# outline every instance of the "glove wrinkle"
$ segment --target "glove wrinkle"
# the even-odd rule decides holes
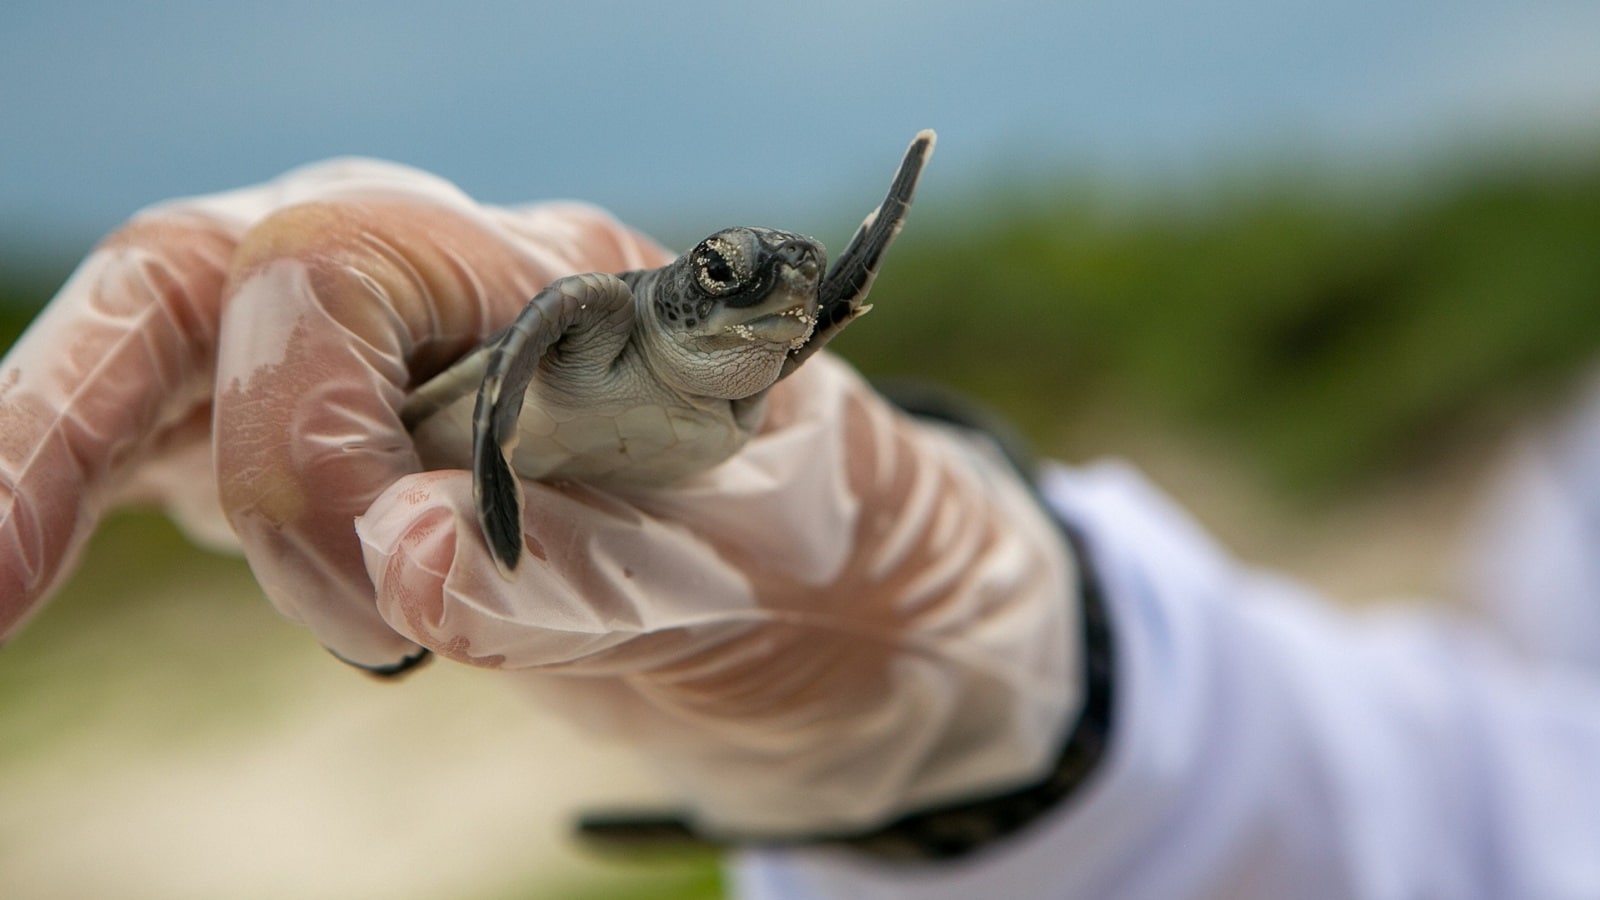
[[[0,638],[15,630],[68,572],[116,490],[114,476],[126,477],[149,464],[148,446],[154,445],[204,399],[201,387],[214,359],[214,333],[198,325],[212,309],[223,277],[219,264],[233,238],[210,224],[145,216],[110,237],[85,260],[7,356],[0,379],[0,475],[5,496],[0,519]]]

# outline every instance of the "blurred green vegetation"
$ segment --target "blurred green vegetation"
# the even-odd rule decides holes
[[[553,889],[550,884],[536,875],[510,887],[500,896],[507,900],[525,900],[537,897],[559,897],[565,900],[717,900],[727,895],[721,870],[717,857],[692,852],[681,855],[671,854],[663,857],[621,862],[617,871],[624,876],[618,880],[603,879],[590,884],[569,884]],[[491,894],[485,897],[497,900],[497,895]]]
[[[1346,190],[1276,181],[1170,208],[1148,202],[1127,204],[1097,199],[1091,191],[1040,192],[1005,205],[970,203],[971,227],[955,219],[913,220],[873,293],[874,312],[835,345],[869,375],[913,375],[952,383],[1003,409],[1051,450],[1115,452],[1074,426],[1114,409],[1122,422],[1140,416],[1209,432],[1283,492],[1315,499],[1424,460],[1444,444],[1473,438],[1498,415],[1545,399],[1600,349],[1600,165],[1557,169],[1481,171],[1431,188],[1396,194],[1373,188]]]

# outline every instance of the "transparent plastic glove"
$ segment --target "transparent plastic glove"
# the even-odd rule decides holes
[[[824,352],[774,389],[763,429],[731,460],[673,489],[625,492],[568,484],[525,483],[526,552],[511,581],[497,570],[476,527],[468,473],[448,470],[403,478],[382,494],[357,525],[384,617],[408,638],[460,662],[512,671],[580,723],[644,751],[676,784],[704,827],[714,831],[777,836],[872,826],[903,810],[1016,785],[1047,770],[1080,699],[1071,562],[1061,537],[1005,463],[976,443],[914,423],[890,408],[848,368]]]
[[[305,168],[255,188],[161,205],[138,215],[94,250],[0,365],[0,639],[15,630],[63,578],[105,509],[131,499],[162,501],[191,534],[214,545],[240,545],[271,601],[342,658],[379,671],[399,668],[419,650],[379,618],[352,522],[385,487],[421,467],[397,412],[405,391],[428,378],[509,319],[547,282],[567,274],[660,265],[670,254],[594,209],[566,204],[507,210],[480,206],[435,176],[385,163],[347,159]]]

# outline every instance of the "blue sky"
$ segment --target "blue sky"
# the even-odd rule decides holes
[[[1479,0],[1258,0],[1073,2],[808,0],[804,3],[451,3],[276,2],[264,4],[9,1],[0,7],[0,233],[88,241],[149,201],[257,181],[305,161],[341,154],[378,155],[438,171],[485,200],[585,197],[655,230],[692,235],[743,220],[814,230],[848,210],[840,234],[875,200],[905,142],[920,127],[937,127],[941,142],[923,200],[1032,170],[1111,176],[1133,183],[1169,180],[1266,159],[1305,158],[1341,165],[1424,158],[1471,140],[1533,145],[1600,125],[1600,3]]]

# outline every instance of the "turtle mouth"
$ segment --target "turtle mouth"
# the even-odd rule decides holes
[[[763,316],[744,325],[756,338],[772,343],[785,345],[789,349],[797,349],[807,341],[815,328],[817,317],[817,306],[814,302],[804,303]]]
[[[706,323],[710,331],[749,341],[783,345],[792,348],[802,345],[809,337],[816,324],[818,305],[818,292],[822,271],[820,263],[814,258],[809,257],[793,265],[785,264],[778,266],[774,285],[767,295],[756,303],[741,307],[722,306],[713,312]]]

